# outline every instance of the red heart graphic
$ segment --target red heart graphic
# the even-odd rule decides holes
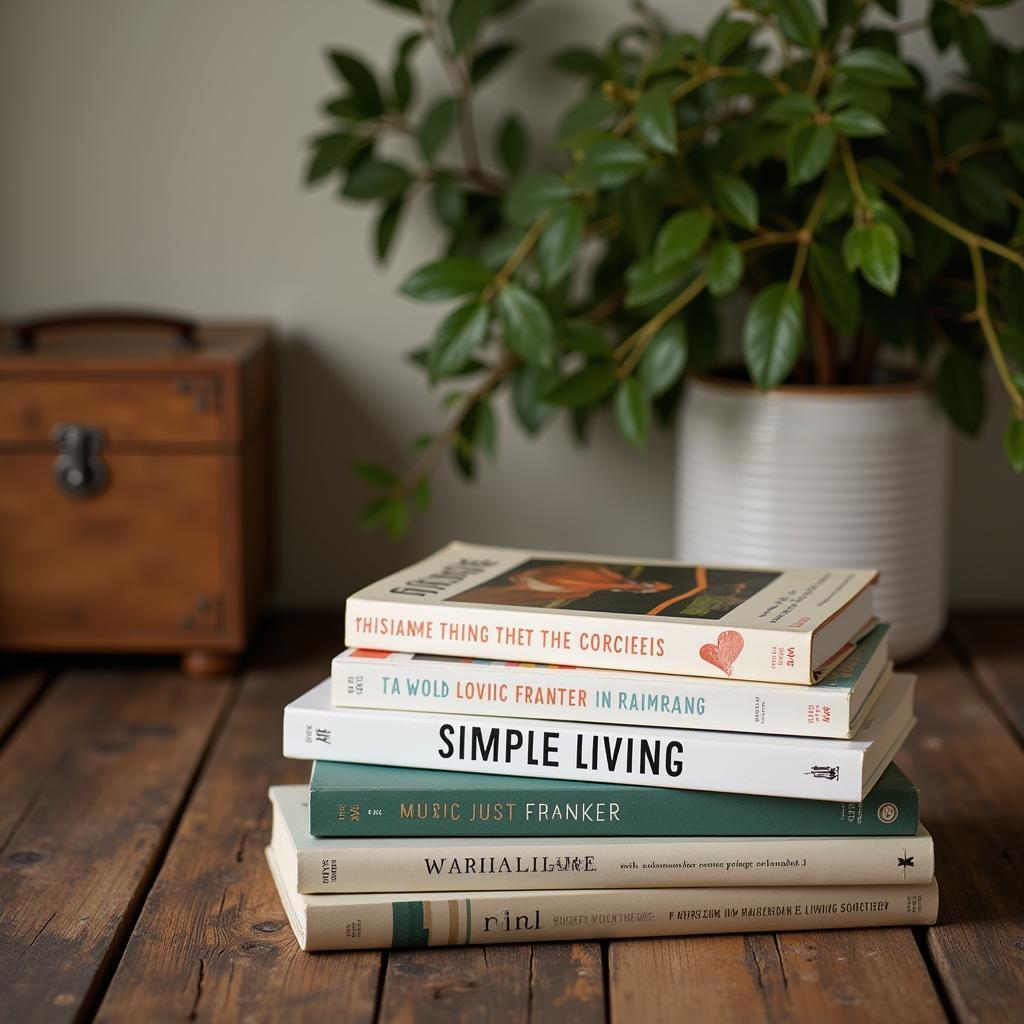
[[[738,632],[733,630],[725,630],[718,635],[717,644],[706,644],[700,647],[699,654],[702,659],[720,669],[726,674],[731,676],[733,664],[743,649],[744,643],[742,635]]]

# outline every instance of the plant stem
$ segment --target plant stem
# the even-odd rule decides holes
[[[433,472],[445,452],[456,439],[462,420],[474,405],[493,391],[498,384],[518,366],[518,360],[509,355],[506,361],[493,368],[479,384],[463,398],[453,416],[443,430],[433,437],[429,445],[395,484],[391,491],[392,497],[402,497]]]
[[[974,155],[987,152],[995,151],[1007,148],[1007,141],[1003,138],[998,137],[980,140],[960,146],[945,157],[947,163],[956,164]]]
[[[871,211],[869,199],[864,191],[859,172],[848,140],[845,136],[840,138],[840,152],[843,165],[857,204],[870,215]]]
[[[1001,381],[1010,399],[1015,417],[1024,420],[1024,396],[1017,387],[1006,363],[988,308],[988,287],[983,258],[979,247],[975,242],[968,245],[974,276],[977,299],[976,300],[975,314]]]
[[[481,294],[481,302],[488,303],[503,288],[528,255],[537,241],[548,219],[546,214],[537,219],[531,226],[508,259],[495,276],[493,280]]]
[[[866,173],[884,190],[895,196],[909,209],[967,245],[988,251],[1012,262],[1024,270],[1024,255],[1000,243],[969,230],[946,217],[902,188],[871,169],[866,167]]]

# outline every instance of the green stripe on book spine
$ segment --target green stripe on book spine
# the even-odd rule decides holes
[[[391,944],[392,948],[411,947],[427,947],[429,943],[429,934],[424,925],[424,907],[421,901],[397,901],[392,904],[392,923],[393,927]]]

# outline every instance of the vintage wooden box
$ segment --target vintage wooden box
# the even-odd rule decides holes
[[[120,314],[94,314],[0,326],[0,649],[182,652],[185,668],[196,673],[226,671],[245,646],[260,610],[270,569],[270,330],[262,323],[195,324],[171,318]]]

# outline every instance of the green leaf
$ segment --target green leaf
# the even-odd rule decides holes
[[[469,294],[478,294],[491,282],[493,274],[488,269],[473,261],[456,257],[450,257],[420,267],[405,279],[401,286],[401,291],[412,298],[422,301],[440,301]]]
[[[497,305],[506,343],[513,352],[526,362],[544,368],[553,364],[553,326],[547,310],[536,296],[514,283],[509,283],[498,294]]]
[[[598,189],[619,187],[644,170],[650,162],[647,153],[635,143],[622,139],[609,139],[598,142],[587,151],[583,161],[575,170],[575,182],[579,187]]]
[[[789,375],[804,344],[805,334],[804,302],[801,294],[784,282],[778,282],[762,289],[752,302],[745,320],[742,340],[744,359],[752,380],[759,389],[767,390],[779,384]]]
[[[726,9],[711,25],[705,37],[704,50],[707,61],[712,65],[720,64],[747,40],[756,27],[756,22],[732,18]]]
[[[1003,306],[1007,320],[1013,325],[1024,330],[1024,270],[1013,264],[1007,262],[1003,264],[1002,279]]]
[[[1009,324],[999,335],[1000,346],[1009,357],[1018,363],[1024,365],[1024,328]]]
[[[526,227],[563,200],[570,197],[575,193],[575,189],[559,176],[552,174],[539,174],[522,179],[514,185],[505,200],[505,216],[512,224],[522,227]]]
[[[988,136],[995,126],[996,113],[988,104],[978,103],[971,103],[955,110],[944,123],[942,131],[942,145],[947,153]]]
[[[411,182],[412,178],[405,168],[392,162],[375,160],[371,158],[359,163],[351,170],[342,193],[351,199],[368,200],[378,199],[389,200],[397,198]]]
[[[497,424],[491,404],[486,398],[481,398],[468,410],[459,427],[459,433],[470,448],[474,448],[493,459],[497,446]]]
[[[405,502],[400,498],[387,496],[377,499],[366,506],[360,520],[362,527],[367,528],[383,525],[394,538],[401,537],[407,531],[409,522],[409,510]]]
[[[558,146],[576,147],[600,130],[603,123],[618,110],[618,106],[601,94],[593,94],[585,97],[566,112],[560,120],[556,139]]]
[[[582,206],[574,202],[566,202],[556,209],[539,239],[537,253],[544,286],[549,289],[558,284],[570,270],[577,253],[582,238],[585,215]]]
[[[992,53],[992,44],[984,22],[978,15],[971,13],[960,18],[956,31],[957,40],[964,57],[976,75],[984,75]]]
[[[521,425],[527,433],[535,434],[542,428],[556,411],[556,407],[541,397],[550,385],[553,371],[546,371],[534,366],[525,365],[519,368],[514,375],[512,385],[513,407]]]
[[[622,435],[629,443],[638,449],[643,449],[646,444],[650,422],[650,402],[641,383],[634,377],[627,377],[619,385],[615,393],[614,404],[615,419]]]
[[[955,40],[960,16],[958,9],[951,3],[944,2],[944,0],[935,0],[931,7],[928,19],[929,27],[935,47],[940,53],[945,51]]]
[[[428,162],[432,162],[436,154],[447,139],[455,125],[456,109],[454,100],[449,97],[440,100],[428,111],[417,133],[419,144],[425,158]]]
[[[885,88],[914,88],[917,84],[916,79],[908,67],[896,56],[882,49],[871,47],[858,47],[849,50],[840,58],[836,65],[838,71],[854,79]]]
[[[358,462],[353,465],[354,471],[368,484],[377,487],[389,488],[395,483],[397,478],[394,473],[384,467],[374,464],[363,462]]]
[[[610,346],[607,338],[600,329],[587,321],[580,319],[564,320],[560,326],[558,334],[560,338],[570,349],[595,357],[609,357],[611,352]]]
[[[939,401],[956,427],[963,432],[971,436],[977,435],[983,423],[985,410],[985,390],[978,362],[960,348],[950,348],[938,370],[936,385]]]
[[[693,271],[690,265],[679,266],[673,265],[664,270],[659,271],[655,269],[654,258],[650,257],[636,262],[629,267],[626,272],[627,293],[623,305],[628,309],[646,306],[666,297],[671,292],[678,291],[686,279],[693,276]]]
[[[650,397],[655,398],[670,390],[680,378],[685,367],[687,355],[686,330],[684,322],[678,318],[668,322],[652,339],[645,350],[637,367],[637,377]]]
[[[737,176],[718,172],[714,172],[711,177],[712,193],[716,204],[727,217],[748,230],[756,229],[759,219],[759,200],[756,192],[748,182]]]
[[[348,167],[361,147],[361,143],[348,133],[336,133],[320,137],[313,141],[314,153],[308,168],[306,180],[307,184],[312,184],[322,179],[334,171]]]
[[[502,123],[499,129],[497,140],[497,148],[502,164],[510,174],[517,175],[521,172],[526,159],[527,149],[527,136],[521,119],[514,114],[508,116]]]
[[[743,252],[734,243],[721,243],[711,250],[707,263],[706,270],[709,291],[715,298],[722,298],[734,291],[742,279],[745,267]]]
[[[1012,158],[1019,172],[1024,173],[1024,121],[1003,121],[1000,126],[1000,131],[1006,143]]]
[[[673,69],[679,61],[686,57],[693,56],[699,51],[700,41],[692,33],[683,33],[671,37],[665,41],[660,50],[649,66],[649,75],[657,75]]]
[[[470,79],[473,85],[479,85],[493,73],[511,56],[519,49],[515,44],[504,42],[495,44],[483,50],[473,58],[470,69]]]
[[[598,78],[609,77],[609,69],[605,60],[596,53],[581,47],[573,47],[561,51],[552,59],[551,64],[557,69],[570,74],[575,74]]]
[[[404,112],[408,107],[411,101],[413,93],[413,81],[408,66],[408,62],[413,53],[423,39],[422,32],[414,32],[406,35],[399,44],[397,57],[392,73],[392,80],[395,104],[398,110]]]
[[[826,7],[830,41],[837,38],[842,29],[854,21],[859,7],[857,0],[826,0]]]
[[[465,221],[467,210],[466,199],[464,194],[452,175],[446,173],[438,176],[432,191],[432,199],[434,210],[442,224],[454,230]]]
[[[329,54],[330,60],[335,70],[348,84],[352,90],[353,97],[365,117],[379,116],[384,110],[384,105],[380,90],[373,74],[357,55],[347,51],[333,50]]]
[[[644,94],[636,104],[635,113],[637,129],[642,137],[654,148],[664,153],[673,154],[677,153],[677,132],[675,112],[664,90],[652,89]]]
[[[787,148],[787,169],[789,182],[793,185],[804,184],[817,178],[827,166],[833,154],[837,140],[835,132],[828,124],[806,124],[795,129],[789,140]]]
[[[452,45],[457,53],[461,53],[466,47],[477,35],[490,9],[490,0],[453,0],[449,12],[448,19],[452,40]]]
[[[400,195],[399,197],[388,202],[381,211],[375,227],[375,250],[378,261],[382,262],[386,260],[394,241],[404,204],[403,199]]]
[[[963,203],[978,216],[987,221],[999,224],[1004,223],[1011,211],[1008,201],[1003,194],[1001,181],[984,165],[974,162],[962,164],[955,180],[957,191]]]
[[[883,136],[888,134],[888,128],[878,116],[866,110],[854,107],[849,107],[834,113],[831,124],[843,135],[854,138]]]
[[[614,390],[617,382],[613,366],[607,363],[590,364],[568,377],[558,381],[543,394],[544,400],[555,405],[573,408],[582,408],[591,406],[600,402]]]
[[[817,104],[810,96],[802,92],[791,92],[769,103],[760,116],[765,120],[774,124],[792,124],[810,119],[818,110]]]
[[[825,319],[843,335],[852,336],[860,323],[860,290],[855,278],[847,270],[840,255],[834,250],[822,244],[815,243],[810,247],[808,268],[811,283]]]
[[[858,266],[865,279],[882,293],[892,296],[897,292],[900,276],[901,264],[899,243],[895,232],[890,224],[877,221],[859,231],[858,256]]]
[[[891,94],[885,89],[847,78],[837,80],[828,93],[825,105],[828,110],[833,112],[847,106],[853,106],[882,118],[888,114],[891,108]]]
[[[1005,430],[1003,440],[1004,450],[1007,458],[1016,473],[1024,473],[1024,420],[1014,418],[1008,424]]]
[[[820,30],[815,13],[808,0],[776,0],[775,6],[779,24],[786,37],[805,49],[813,52],[820,46],[821,40]]]
[[[667,220],[658,233],[655,243],[653,258],[653,265],[655,272],[660,274],[692,258],[700,249],[708,237],[713,222],[706,212],[700,209],[689,209],[676,214]]]
[[[460,371],[473,353],[486,337],[490,319],[489,305],[473,300],[449,314],[438,327],[429,352],[427,364],[432,382],[448,377]]]

